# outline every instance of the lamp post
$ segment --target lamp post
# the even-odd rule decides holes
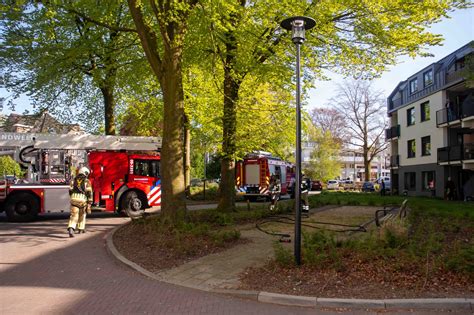
[[[301,126],[300,83],[300,47],[305,40],[305,30],[308,30],[314,27],[316,23],[314,19],[302,16],[295,16],[283,20],[280,25],[285,29],[292,31],[292,40],[296,47],[296,167],[295,190],[295,226],[294,249],[295,261],[297,265],[301,265]]]

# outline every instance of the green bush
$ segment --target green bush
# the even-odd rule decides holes
[[[218,198],[218,191],[219,187],[218,184],[214,183],[206,183],[206,187],[205,196],[204,195],[204,188],[203,186],[199,186],[195,187],[194,186],[190,187],[189,194],[188,198],[192,200],[217,200]]]
[[[0,176],[9,175],[14,175],[20,178],[23,174],[23,170],[22,172],[20,165],[9,156],[4,156],[0,157]]]
[[[212,236],[213,241],[218,245],[222,245],[225,243],[235,241],[239,239],[240,239],[241,233],[240,235],[240,231],[233,229],[231,230],[220,230],[213,233]]]
[[[469,244],[458,245],[460,244],[455,244],[454,248],[446,260],[446,265],[448,269],[459,272],[463,272],[469,275],[472,280],[474,280],[474,247],[467,245]]]
[[[338,270],[342,268],[341,254],[339,253],[338,248],[344,246],[344,242],[338,241],[333,233],[325,231],[317,230],[312,233],[303,233],[303,245],[302,250],[304,263],[314,266],[330,266]]]
[[[276,241],[274,244],[275,260],[280,266],[285,267],[291,266],[295,264],[294,259],[294,257],[291,251],[283,246],[280,242]]]

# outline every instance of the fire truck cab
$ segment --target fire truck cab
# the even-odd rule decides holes
[[[22,179],[6,179],[0,182],[0,212],[5,211],[9,221],[32,221],[38,214],[69,211],[69,183],[78,168],[86,165],[91,171],[89,178],[93,189],[93,210],[113,212],[119,213],[124,212],[133,218],[141,216],[146,208],[161,205],[160,157],[157,151],[161,145],[161,140],[157,138],[145,137],[129,137],[82,135],[50,135],[44,136],[39,134],[31,137],[32,143],[22,148],[18,156],[19,162],[28,170],[26,176]],[[0,134],[0,146],[8,146],[2,138]],[[149,154],[137,154],[136,151],[151,153]]]
[[[246,155],[243,160],[236,163],[236,189],[237,195],[242,196],[247,200],[254,201],[260,198],[270,199],[270,193],[269,189],[270,183],[270,177],[273,175],[278,177],[281,183],[281,195],[285,195],[289,193],[289,189],[295,176],[295,169],[293,164],[282,160],[280,158],[274,157],[269,153],[260,151]]]

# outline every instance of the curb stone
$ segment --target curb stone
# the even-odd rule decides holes
[[[292,306],[308,307],[312,308],[321,307],[367,308],[392,310],[399,309],[436,309],[459,310],[467,310],[474,311],[474,299],[462,298],[440,298],[418,299],[351,299],[329,298],[322,298],[303,296],[299,296],[255,291],[224,289],[210,289],[192,285],[184,285],[178,282],[169,281],[147,270],[124,257],[116,248],[113,242],[113,236],[118,229],[130,222],[124,224],[116,227],[110,231],[104,236],[106,248],[111,255],[121,262],[147,277],[160,281],[172,284],[214,293],[224,294],[249,299],[256,300],[263,303],[268,303]]]
[[[317,297],[312,297],[298,296],[281,294],[265,292],[260,292],[258,295],[258,301],[266,303],[272,303],[284,305],[296,306],[311,307],[316,307]]]
[[[386,309],[386,304],[384,300],[370,299],[353,299],[331,298],[317,298],[317,305],[323,307],[329,307],[346,308],[348,307],[353,308],[376,309]]]

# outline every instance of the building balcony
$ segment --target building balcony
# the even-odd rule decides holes
[[[446,74],[446,84],[447,84],[463,80],[464,79],[464,75],[463,71],[457,70],[459,71],[454,71]]]
[[[392,126],[392,127],[385,130],[386,141],[390,140],[391,139],[396,138],[400,136],[400,125],[395,125],[397,126]]]
[[[390,156],[390,168],[398,168],[400,163],[399,164],[400,156],[398,155],[394,155]]]
[[[457,146],[453,146],[438,148],[437,153],[438,153],[438,157],[437,159],[439,164],[450,164],[454,162],[459,163],[463,160],[464,156],[463,151],[466,146],[456,145]]]
[[[445,108],[444,109],[438,110],[436,113],[436,121],[437,127],[443,127],[448,125],[451,124],[459,123],[460,121],[461,115],[458,110],[457,110]]]

